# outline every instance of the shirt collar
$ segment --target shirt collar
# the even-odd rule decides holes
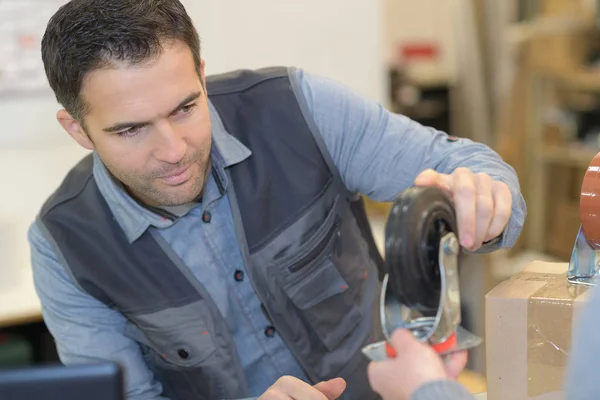
[[[209,112],[211,123],[213,146],[217,151],[211,154],[214,159],[216,154],[220,159],[223,169],[239,163],[251,156],[251,151],[236,138],[228,133],[216,109],[209,100]]]
[[[94,152],[93,156],[94,160],[93,173],[99,189],[116,219],[125,233],[129,243],[133,243],[151,226],[162,228],[170,226],[172,222],[151,211],[139,203],[129,195],[121,183],[109,173],[99,156]],[[227,181],[225,169],[247,159],[252,153],[245,145],[227,132],[217,111],[209,99],[209,113],[211,124],[212,143],[211,156],[211,163],[219,179],[226,185]]]

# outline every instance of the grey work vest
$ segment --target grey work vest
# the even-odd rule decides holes
[[[209,95],[226,129],[253,152],[248,159],[227,169],[230,182],[228,189],[239,242],[252,283],[270,319],[314,384],[341,375],[349,385],[343,399],[364,400],[378,398],[370,389],[366,374],[367,361],[359,350],[369,342],[381,339],[376,302],[379,291],[378,267],[381,260],[374,245],[362,205],[345,190],[306,109],[306,105],[292,75],[285,68],[271,68],[255,71],[241,71],[210,77],[207,81]],[[69,172],[62,184],[43,206],[39,219],[72,277],[83,290],[127,317],[129,336],[140,344],[146,361],[164,387],[164,395],[174,400],[205,399],[235,399],[249,396],[247,385],[234,343],[224,320],[207,292],[159,235],[149,230],[130,245],[99,191],[93,175],[91,156],[87,156]]]

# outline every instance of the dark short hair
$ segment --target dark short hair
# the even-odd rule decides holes
[[[191,19],[179,0],[71,0],[60,8],[50,20],[42,40],[42,57],[47,78],[58,101],[74,118],[82,122],[88,110],[81,96],[82,81],[89,72],[109,66],[115,62],[123,62],[135,65],[159,56],[162,52],[165,41],[176,40],[182,41],[191,49],[197,70],[200,71],[201,60],[200,49],[200,39]]]

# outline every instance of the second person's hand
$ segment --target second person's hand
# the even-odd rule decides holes
[[[374,391],[382,396],[383,400],[409,400],[418,389],[429,382],[444,380],[456,380],[466,365],[467,359],[467,352],[458,352],[448,356],[444,362],[440,357],[429,345],[419,342],[410,331],[398,329],[392,334],[391,341],[396,354],[394,358],[369,364],[368,373],[369,381]]]
[[[297,378],[289,376],[283,376],[262,395],[257,400],[335,400],[339,398],[346,389],[346,382],[341,378],[337,378],[327,381],[318,383],[317,385],[312,386],[305,382]]]

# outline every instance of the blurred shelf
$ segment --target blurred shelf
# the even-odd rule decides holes
[[[584,70],[571,73],[567,74],[560,80],[563,80],[569,88],[581,91],[600,91],[600,70]]]
[[[514,113],[525,138],[515,145],[527,150],[524,154],[525,173],[523,185],[523,191],[529,207],[526,225],[526,248],[542,254],[555,254],[555,249],[550,249],[547,232],[560,222],[571,218],[560,218],[559,210],[565,213],[572,211],[570,201],[580,194],[575,191],[573,179],[579,179],[577,169],[586,170],[590,162],[600,151],[596,143],[586,144],[571,143],[551,145],[547,143],[547,111],[558,108],[567,111],[566,129],[559,128],[560,134],[566,133],[573,134],[578,133],[576,125],[580,122],[575,114],[579,111],[591,113],[597,109],[600,98],[600,63],[593,61],[596,54],[598,37],[600,30],[592,8],[582,7],[579,1],[544,2],[544,7],[532,7],[528,12],[527,21],[510,26],[507,36],[509,45],[519,46],[521,56],[516,62],[522,81],[515,81],[514,100],[519,102]],[[558,242],[573,242],[567,229],[554,232],[554,239]],[[566,168],[547,168],[561,166]],[[524,109],[520,113],[521,103]]]
[[[411,71],[410,76],[411,82],[421,88],[441,87],[448,86],[452,86],[455,82],[455,78],[445,71],[440,69],[416,69]]]
[[[598,152],[594,150],[587,148],[575,146],[567,146],[563,147],[555,146],[546,146],[542,151],[542,157],[544,162],[558,164],[573,167],[577,167],[586,168]]]
[[[594,69],[583,69],[571,71],[566,71],[554,70],[547,68],[536,67],[534,70],[542,77],[555,80],[566,88],[572,90],[588,92],[600,92],[600,68]]]
[[[595,27],[593,18],[581,15],[567,15],[549,16],[540,16],[528,21],[520,22],[511,24],[507,30],[507,38],[509,43],[516,44],[538,37],[560,34],[589,30]]]

